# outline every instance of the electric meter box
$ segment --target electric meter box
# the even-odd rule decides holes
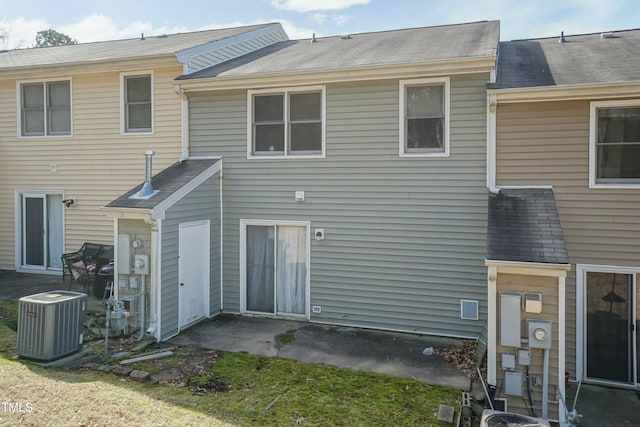
[[[527,319],[528,339],[529,347],[531,348],[550,349],[552,342],[552,322],[547,320],[535,320]]]

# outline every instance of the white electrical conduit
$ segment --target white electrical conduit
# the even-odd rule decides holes
[[[549,371],[549,355],[550,349],[544,349],[543,375],[542,394],[542,418],[548,419],[548,393]]]
[[[145,286],[145,275],[140,275],[141,287],[140,299],[141,303],[140,308],[140,331],[139,335],[138,340],[143,340],[145,333],[145,304],[146,306],[145,295],[146,291]]]

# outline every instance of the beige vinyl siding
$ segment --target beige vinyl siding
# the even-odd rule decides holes
[[[499,104],[497,108],[497,185],[552,185],[572,267],[567,279],[566,298],[567,326],[567,370],[574,376],[576,354],[575,343],[576,307],[575,264],[587,264],[640,267],[640,189],[589,189],[589,101],[565,101],[512,104]]]
[[[559,380],[564,382],[564,378],[558,379],[558,279],[554,277],[535,276],[512,274],[499,274],[497,281],[498,302],[500,292],[523,292],[542,293],[543,312],[539,314],[534,314],[522,312],[521,337],[528,337],[526,319],[536,319],[552,321],[552,348],[549,355],[549,401],[557,401],[554,394]],[[500,322],[500,307],[498,307],[497,322],[498,327],[497,336],[497,382],[496,397],[508,399],[508,412],[515,412],[528,415],[528,406],[527,395],[525,366],[516,365],[516,369],[522,370],[523,378],[523,398],[504,395],[504,385],[503,381],[504,373],[502,366],[501,354],[516,354],[516,349],[512,347],[507,347],[500,345],[500,332],[499,328]],[[544,353],[542,349],[531,349],[531,362],[529,369],[530,375],[535,376],[541,381],[543,376],[543,360]],[[530,387],[536,415],[541,416],[542,389],[538,386]],[[558,405],[550,402],[548,418],[558,420]]]
[[[240,219],[310,221],[312,229],[325,228],[325,241],[311,240],[311,305],[321,306],[323,312],[312,315],[312,321],[457,336],[478,336],[484,321],[460,320],[460,298],[480,301],[480,318],[486,319],[486,271],[484,264],[487,198],[485,189],[486,103],[485,85],[487,74],[451,78],[451,156],[447,158],[399,158],[399,81],[391,80],[326,85],[326,159],[247,159],[247,93],[241,90],[190,94],[190,149],[192,155],[220,155],[224,157],[224,311],[239,312],[239,284]],[[305,191],[305,202],[294,202],[294,191]]]
[[[216,174],[191,192],[173,206],[167,210],[161,229],[162,234],[161,253],[162,282],[160,286],[161,298],[161,339],[166,339],[178,333],[179,295],[179,262],[178,258],[179,250],[179,225],[183,223],[206,220],[210,221],[210,315],[214,315],[220,312],[221,303],[220,280],[220,218],[219,175]]]
[[[154,174],[179,159],[181,151],[181,102],[172,85],[173,79],[182,72],[182,67],[176,66],[153,70],[155,127],[153,135],[121,135],[120,114],[120,72],[72,75],[72,136],[25,138],[17,137],[17,119],[16,80],[0,80],[0,243],[0,268],[13,269],[15,265],[14,256],[14,198],[15,190],[64,191],[65,197],[77,197],[77,205],[64,211],[65,251],[76,250],[84,241],[113,242],[113,222],[99,208],[144,180],[144,151],[154,149],[157,153],[154,159]],[[49,172],[52,164],[57,165],[57,173]],[[126,69],[125,63],[122,71],[136,71]]]

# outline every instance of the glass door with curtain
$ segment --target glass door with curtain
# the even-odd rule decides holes
[[[301,316],[306,314],[307,252],[307,229],[303,226],[275,225],[246,225],[246,311],[285,316]]]
[[[587,378],[600,381],[636,385],[636,377],[637,355],[635,341],[635,282],[633,274],[588,271],[586,275],[586,370]]]
[[[42,270],[62,268],[61,257],[63,250],[63,212],[62,195],[54,194],[24,193],[21,198],[21,264],[22,268]]]

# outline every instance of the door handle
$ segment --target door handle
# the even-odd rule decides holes
[[[184,283],[180,283],[180,286],[184,286]]]

